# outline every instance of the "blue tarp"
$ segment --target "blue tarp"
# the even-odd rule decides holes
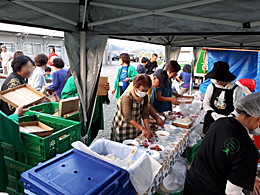
[[[260,87],[260,78],[256,78],[260,73],[260,68],[256,68],[260,66],[259,64],[258,66],[258,61],[260,61],[260,54],[258,57],[258,52],[244,51],[222,51],[208,50],[208,69],[210,72],[213,68],[215,62],[220,61],[224,61],[228,63],[230,67],[230,71],[235,75],[238,77],[235,81],[236,81],[243,78],[256,79],[257,79],[257,82],[256,91],[259,91]],[[208,86],[211,82],[210,79],[205,80],[200,86],[200,93],[205,94]]]

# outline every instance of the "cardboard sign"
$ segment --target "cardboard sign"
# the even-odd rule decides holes
[[[0,92],[0,99],[1,99],[11,105],[16,108],[22,105],[28,106],[36,103],[41,102],[45,99],[45,95],[39,92],[30,86],[26,84],[22,84],[24,85],[20,85],[11,89],[9,89]]]
[[[78,111],[79,107],[79,101],[78,97],[73,97],[69,98],[60,100],[59,105],[59,110],[58,115],[59,117],[63,117],[66,114],[76,111]]]
[[[97,96],[103,96],[107,95],[107,91],[108,92],[104,87],[104,86],[108,81],[108,77],[100,77],[98,85]]]

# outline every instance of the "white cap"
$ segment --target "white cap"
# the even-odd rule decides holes
[[[260,117],[260,93],[255,93],[248,95],[244,97],[235,103],[235,108],[239,113],[239,111],[243,111],[247,113],[249,115],[258,118],[256,117]]]

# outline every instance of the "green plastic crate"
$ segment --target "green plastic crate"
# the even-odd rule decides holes
[[[11,159],[7,157],[4,157],[8,176],[8,186],[6,192],[10,194],[11,195],[20,195],[24,194],[24,190],[23,183],[20,179],[22,173],[32,168],[32,166],[29,166],[27,165]]]
[[[183,156],[191,163],[194,161],[197,155],[197,153],[200,147],[203,140],[202,138],[197,144],[192,147],[187,147],[185,153],[184,151],[184,155]]]
[[[28,112],[26,112],[26,115],[29,115],[34,113],[37,114],[41,113],[42,114],[48,114],[52,115],[58,112],[59,110],[59,103],[55,102],[48,102],[46,103],[45,103],[30,107]],[[73,114],[68,117],[66,117],[66,119],[71,120],[78,121],[80,120],[79,115],[79,113],[75,113]],[[54,116],[57,117],[59,116]]]
[[[53,157],[57,154],[62,153],[72,148],[71,143],[72,143],[81,139],[81,123],[79,122],[68,120],[61,118],[53,117],[49,115],[37,115],[33,114],[35,115],[30,115],[19,118],[19,122],[39,121],[53,128],[55,133],[47,137],[42,138],[32,134],[21,132],[22,139],[24,142],[24,148],[20,149],[9,144],[4,142],[1,143],[3,150],[4,156],[20,162],[30,166],[36,166],[39,162],[43,162]],[[65,136],[62,139],[61,136]]]

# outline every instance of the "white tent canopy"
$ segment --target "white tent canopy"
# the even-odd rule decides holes
[[[242,0],[180,0],[165,1],[151,0],[123,0],[119,1],[113,0],[24,0],[2,0],[0,3],[0,22],[25,25],[65,31],[65,43],[71,66],[72,73],[77,85],[80,99],[82,103],[84,122],[91,118],[92,112],[92,106],[95,101],[94,90],[98,77],[101,65],[102,58],[106,43],[108,37],[158,44],[166,46],[166,60],[175,59],[179,51],[179,47],[218,47],[241,48],[259,49],[260,37],[260,6],[259,1],[255,0],[246,1]],[[82,136],[86,134],[83,130]]]

